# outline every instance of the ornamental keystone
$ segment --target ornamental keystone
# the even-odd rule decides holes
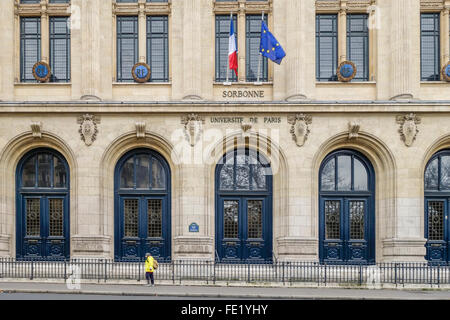
[[[298,115],[288,116],[287,120],[291,127],[290,132],[292,136],[292,139],[296,142],[297,146],[302,147],[305,143],[309,135],[310,131],[309,126],[312,122],[312,118],[310,115],[300,114],[296,114]]]
[[[96,140],[97,132],[98,134],[97,124],[100,123],[100,119],[96,116],[94,115],[87,114],[80,116],[77,121],[80,125],[79,131],[81,138],[85,143],[88,146],[92,145],[92,143]]]
[[[181,120],[181,124],[185,125],[184,126],[184,132],[186,139],[189,143],[192,148],[196,143],[197,143],[200,138],[203,131],[203,125],[205,122],[204,118],[196,114],[192,113],[185,116],[182,116]]]
[[[400,126],[398,130],[400,134],[401,139],[407,147],[410,147],[416,138],[417,134],[419,131],[417,125],[421,123],[421,119],[414,113],[409,113],[411,114],[401,116],[397,116],[396,121]]]

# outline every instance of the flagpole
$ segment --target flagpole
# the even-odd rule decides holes
[[[227,85],[231,85],[230,81],[229,80],[230,63],[229,62],[229,53],[228,51],[227,61],[227,65],[226,78],[226,82],[223,84]],[[230,23],[233,23],[232,16],[232,12],[230,12]],[[231,26],[230,27],[231,29]]]
[[[257,82],[255,84],[261,85],[262,83],[260,82],[261,72],[262,56],[262,54],[263,53],[259,52],[258,69],[257,78]],[[264,12],[262,12],[262,23],[264,20]]]

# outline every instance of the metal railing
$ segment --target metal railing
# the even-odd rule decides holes
[[[220,263],[216,261],[194,260],[176,260],[165,262],[161,261],[155,273],[155,281],[161,280],[168,281],[174,284],[180,284],[184,281],[200,281],[209,284],[214,284],[218,282],[265,283],[289,284],[302,283],[314,284],[319,286],[335,284],[340,285],[357,285],[361,286],[390,284],[397,285],[411,284],[436,286],[445,285],[450,285],[450,264],[406,263],[379,263],[375,265],[357,264],[322,264],[318,262],[283,262],[279,261],[270,263]],[[105,259],[92,259],[48,260],[18,260],[14,258],[0,258],[0,278],[51,279],[67,279],[72,278],[102,281],[115,280],[133,280],[140,281],[145,279],[144,261],[126,262],[121,262]]]

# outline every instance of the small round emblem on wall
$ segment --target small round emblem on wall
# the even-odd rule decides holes
[[[47,63],[43,61],[38,61],[40,62],[35,63],[32,70],[33,75],[36,80],[41,82],[45,82],[49,79],[51,75],[51,71],[50,67]]]
[[[150,78],[151,73],[150,66],[145,63],[141,62],[135,64],[132,69],[132,75],[134,80],[139,83],[143,83],[147,82]]]
[[[338,80],[342,82],[348,82],[352,80],[356,75],[357,69],[354,63],[350,61],[343,61],[339,66],[337,70],[337,72]]]
[[[448,82],[450,82],[450,62],[449,62],[442,68],[442,72],[443,80],[444,80]]]

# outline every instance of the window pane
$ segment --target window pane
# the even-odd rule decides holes
[[[36,181],[36,156],[34,156],[28,160],[23,166],[22,179],[22,187],[35,187]]]
[[[355,63],[357,69],[357,73],[354,80],[365,81],[369,81],[369,36],[367,23],[368,15],[363,15],[360,14],[356,15],[347,15],[347,55],[349,60]]]
[[[63,236],[63,214],[64,210],[63,205],[63,199],[49,199],[49,230],[50,236]]]
[[[53,159],[53,163],[54,169],[53,167],[54,173],[54,187],[57,188],[63,188],[67,186],[67,177],[66,168],[63,162],[58,158],[54,156]]]
[[[421,14],[421,81],[436,81],[440,80],[440,13],[428,13],[426,14]]]
[[[165,82],[169,81],[168,70],[169,70],[168,39],[168,16],[147,16],[147,62],[151,68],[151,73],[150,82]]]
[[[229,81],[237,81],[237,78],[233,70],[228,70],[228,58],[229,44],[230,22],[230,15],[216,15],[215,33],[216,31],[215,38],[215,78],[216,81],[225,81],[228,73]],[[234,31],[237,39],[238,35],[237,28],[237,15],[233,15]]]
[[[36,198],[32,199],[26,199],[26,235],[29,236],[40,236],[40,199]]]
[[[66,3],[70,3],[70,0],[50,0],[49,3],[57,3],[61,4]]]
[[[450,190],[450,156],[442,156],[441,159],[441,170],[440,174],[441,182],[440,180],[441,185],[440,186],[441,190]]]
[[[52,182],[51,176],[52,156],[49,154],[39,154],[38,157],[38,187],[51,187],[51,180]]]
[[[134,81],[131,71],[134,65],[138,60],[138,20],[136,16],[118,16],[117,19],[117,82],[130,82]]]
[[[239,215],[238,217],[239,209],[239,202],[237,201],[224,201],[224,238],[238,238],[238,231]]]
[[[126,161],[123,166],[121,170],[121,180],[120,187],[123,188],[133,188],[134,186],[134,157],[132,157]]]
[[[20,38],[20,48],[21,52],[20,55],[21,61],[20,63],[21,79],[22,82],[36,82],[36,81],[32,73],[32,70],[35,63],[41,60],[41,22],[39,17],[29,17],[23,18],[19,18],[21,23]]]
[[[220,173],[220,190],[233,190],[234,184],[234,164],[233,158],[225,164],[223,166]]]
[[[136,158],[136,168],[135,166],[136,174],[136,188],[147,189],[151,188],[150,187],[150,159],[148,155],[137,155]]]
[[[70,82],[70,30],[68,24],[69,17],[50,17],[50,66],[52,71],[51,82]]]
[[[249,181],[250,174],[250,170],[247,159],[247,156],[243,154],[238,153],[236,157],[236,189],[243,190],[249,190],[250,188],[250,179]]]
[[[260,70],[258,70],[259,61],[260,57],[259,49],[260,45],[261,25],[261,15],[246,15],[246,80],[250,82],[251,81],[257,81],[258,72],[260,72],[260,81],[268,81],[268,65],[266,57],[262,57]],[[265,15],[264,18],[265,23],[267,24],[267,15]]]
[[[325,239],[329,240],[330,239],[340,239],[340,201],[325,201]]]
[[[321,183],[321,190],[324,191],[334,191],[335,189],[335,160],[333,157],[332,159],[328,161],[322,170]]]
[[[338,60],[337,25],[337,15],[317,15],[316,18],[316,77],[318,81],[336,81],[337,79],[336,73]]]
[[[357,159],[355,157],[354,162],[354,190],[357,191],[364,191],[368,190],[368,178],[367,171],[363,164]]]
[[[365,201],[349,201],[350,219],[350,240],[364,240],[365,218]]]
[[[440,159],[436,158],[434,160],[429,163],[426,169],[425,174],[425,190],[437,190],[438,188],[438,166],[439,160]]]
[[[351,190],[351,157],[349,156],[338,156],[338,190],[341,191],[347,190]]]
[[[262,201],[260,200],[251,200],[247,202],[248,227],[248,238],[258,238],[258,239],[262,238]]]
[[[125,200],[124,201],[124,231],[125,237],[138,237],[138,226],[139,208],[139,204],[137,199],[127,199]]]
[[[166,172],[163,165],[162,165],[158,159],[154,158],[152,158],[152,170],[151,168],[152,174],[152,189],[165,189],[166,187]]]
[[[154,199],[156,200],[148,200],[148,205],[147,209],[148,215],[148,237],[162,237],[162,200],[158,199]]]
[[[428,240],[444,240],[444,202],[440,201],[429,201],[428,204]]]

